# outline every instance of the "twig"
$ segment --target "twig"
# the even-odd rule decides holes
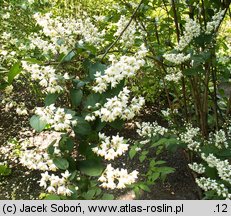
[[[177,14],[175,2],[175,0],[170,1],[172,2],[172,6],[174,17],[174,21],[176,29],[177,38],[178,44],[180,40],[180,34],[179,27],[178,23],[179,25]]]
[[[107,54],[112,48],[119,40],[130,25],[136,14],[140,7],[143,2],[143,0],[141,0],[139,4],[133,13],[129,21],[125,27],[117,38],[106,50],[102,58],[102,60],[104,59]]]

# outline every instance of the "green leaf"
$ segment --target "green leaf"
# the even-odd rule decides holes
[[[146,158],[148,153],[150,152],[148,151],[143,151],[141,154],[140,158],[139,156],[139,161],[142,163]]]
[[[159,178],[160,177],[160,173],[159,172],[156,172],[152,173],[149,177],[149,179],[153,182]]]
[[[114,195],[106,193],[102,195],[104,196],[101,197],[101,200],[114,200]]]
[[[138,185],[136,186],[135,186],[133,190],[135,193],[135,195],[137,199],[141,197],[140,189],[141,190],[139,187],[139,185]]]
[[[55,148],[54,145],[55,144],[57,140],[53,140],[55,141],[51,141],[53,142],[48,146],[47,151],[49,155],[53,155],[54,153]]]
[[[63,136],[60,141],[59,144],[60,149],[66,151],[64,150],[72,151],[74,147],[74,142],[71,138],[66,135],[63,135]]]
[[[166,161],[160,160],[158,161],[157,162],[156,160],[155,165],[161,165],[166,163]]]
[[[45,106],[48,106],[55,103],[59,95],[55,93],[51,94],[48,94],[45,99]]]
[[[217,178],[217,172],[216,168],[213,167],[213,168],[207,166],[205,170],[205,175],[210,178],[215,179]]]
[[[23,60],[33,64],[43,64],[43,62],[38,60],[34,58],[27,58]]]
[[[102,192],[102,190],[101,189],[97,187],[96,189],[96,193],[95,196],[99,196]]]
[[[63,58],[61,62],[70,62],[76,54],[73,50],[71,51],[65,56]]]
[[[95,94],[91,94],[87,96],[86,101],[84,104],[85,109],[88,109],[88,106],[94,107],[97,102],[98,104],[101,98],[101,95],[97,93],[93,93]]]
[[[9,168],[5,165],[0,165],[0,177],[2,175],[3,176],[7,176],[11,174],[11,169]]]
[[[50,194],[46,196],[44,200],[61,200],[60,196],[54,194]]]
[[[71,151],[73,150],[74,146],[74,141],[73,140],[69,138],[66,142],[65,145],[66,143],[66,150]]]
[[[59,158],[55,158],[54,157],[53,162],[57,168],[58,167],[59,169],[66,170],[67,170],[69,166],[69,162],[64,158],[58,157]]]
[[[120,130],[123,128],[124,124],[124,120],[120,119],[116,119],[115,121],[109,123],[109,125],[115,129]]]
[[[213,36],[211,35],[202,34],[194,39],[195,43],[199,45],[200,46],[205,46],[203,45],[208,44],[212,42]]]
[[[187,68],[189,69],[185,69],[183,72],[184,75],[189,76],[193,76],[198,75],[198,69],[196,68]]]
[[[92,200],[94,197],[96,193],[96,190],[94,189],[92,189],[82,194],[83,198],[87,200]]]
[[[6,88],[9,84],[9,83],[2,81],[4,82],[0,83],[0,90],[2,90]]]
[[[73,86],[77,89],[79,89],[86,85],[86,82],[76,79],[72,79]]]
[[[163,138],[159,139],[156,143],[155,141],[151,146],[152,147],[156,147],[160,145],[164,145],[167,146],[171,145],[176,144],[179,142],[176,138]]]
[[[111,98],[118,95],[123,89],[125,85],[125,80],[123,80],[113,88],[108,90],[102,95],[102,99],[104,99],[101,101],[105,103],[107,100],[107,98]]]
[[[105,70],[106,70],[107,66],[103,64],[96,62],[98,63],[93,63],[88,61],[87,64],[89,65],[87,66],[89,71],[89,75],[90,79],[94,80],[95,78],[95,73],[97,72],[101,72],[102,76],[103,75]]]
[[[78,89],[79,90],[73,89],[70,91],[70,96],[72,105],[73,107],[77,107],[81,102],[83,95],[83,94],[82,90]]]
[[[143,191],[150,192],[152,191],[150,189],[147,185],[143,184],[139,184],[139,188],[143,190]]]
[[[76,134],[83,135],[87,135],[91,133],[92,131],[90,124],[81,117],[76,117],[77,121],[77,125],[74,127],[74,131]]]
[[[222,150],[217,153],[218,156],[227,158],[231,158],[231,150],[229,147],[228,149]]]
[[[38,132],[40,132],[46,127],[47,123],[46,121],[40,119],[40,117],[36,115],[33,115],[30,120],[30,124],[32,128],[33,128]]]
[[[100,118],[97,118],[96,121],[95,129],[97,132],[102,130],[106,125],[107,123],[106,122],[102,122]]]
[[[158,167],[158,171],[161,172],[161,176],[163,174],[166,174],[164,175],[172,173],[176,170],[174,168],[168,167]]]
[[[69,178],[67,178],[71,181],[75,179],[78,174],[77,170],[73,170],[75,171],[71,172],[71,174]]]
[[[100,176],[104,169],[105,168],[101,162],[97,160],[86,160],[82,161],[79,161],[77,165],[78,166],[80,171],[85,174],[89,176]]]
[[[137,146],[132,146],[130,150],[129,151],[129,155],[130,159],[133,159],[135,156],[137,152],[136,150]]]
[[[10,70],[8,74],[8,83],[11,84],[16,76],[22,71],[21,64],[22,63],[18,62],[14,64]]]

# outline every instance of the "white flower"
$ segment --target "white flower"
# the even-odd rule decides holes
[[[138,71],[145,63],[146,62],[141,59],[145,57],[147,51],[144,45],[143,44],[140,48],[140,52],[139,50],[134,56],[121,56],[119,60],[117,61],[115,57],[116,56],[111,55],[109,60],[111,60],[111,66],[109,67],[105,70],[103,76],[100,72],[96,72],[95,77],[96,84],[93,88],[93,91],[97,92],[102,93],[106,91],[109,85],[113,88],[117,86],[123,79],[131,77],[135,75],[136,71]]]
[[[138,177],[138,173],[135,169],[132,173],[128,173],[126,169],[120,169],[122,170],[116,169],[115,169],[110,165],[112,164],[108,164],[107,167],[101,176],[98,180],[99,181],[103,183],[100,186],[107,189],[116,189],[114,188],[121,189],[126,187],[126,186],[131,184],[135,182],[135,181]]]
[[[228,160],[221,160],[217,158],[212,154],[209,154],[207,157],[203,152],[201,155],[202,159],[208,163],[209,167],[215,167],[217,170],[219,177],[224,180],[230,183],[231,185],[231,165],[230,165]]]
[[[76,42],[76,38],[80,38],[79,43],[80,45],[84,43],[90,43],[95,45],[99,44],[102,40],[103,36],[105,35],[105,31],[99,31],[97,27],[92,23],[90,19],[87,15],[84,19],[76,19],[68,17],[68,18],[58,16],[56,17],[50,13],[42,14],[37,13],[33,16],[37,23],[42,29],[39,33],[39,35],[35,34],[31,34],[30,39],[31,43],[30,46],[33,50],[35,46],[42,50],[44,54],[49,54],[50,52],[54,54],[60,53],[67,54],[75,47]]]
[[[53,105],[55,104],[52,104],[46,107],[37,107],[35,111],[35,115],[36,114],[43,120],[47,122],[51,127],[52,128],[57,131],[63,131],[71,129],[71,127],[76,125],[77,124],[77,120],[75,119],[71,119],[73,118],[71,114],[67,114],[63,108],[57,108]]]
[[[116,120],[118,118],[120,118],[124,120],[129,120],[133,118],[141,109],[145,102],[143,97],[135,98],[134,97],[129,105],[129,97],[130,89],[129,91],[127,87],[124,87],[122,91],[116,96],[112,98],[108,98],[106,103],[98,110],[97,110],[90,114],[85,117],[88,121],[94,119],[93,116],[97,116],[101,118],[101,121],[108,122],[112,122]]]
[[[165,80],[169,81],[176,82],[176,83],[180,81],[183,76],[182,72],[178,71],[180,72],[178,72],[174,74],[175,73],[169,74],[168,73],[165,77]]]
[[[138,128],[136,131],[142,138],[146,139],[144,143],[147,143],[150,138],[155,136],[158,135],[158,134],[163,136],[164,134],[168,132],[168,129],[163,127],[157,124],[159,123],[155,122],[152,123],[148,122],[142,122],[141,124],[137,122],[136,123],[136,124]]]
[[[220,184],[216,182],[217,181],[210,178],[200,177],[202,178],[198,178],[197,177],[196,182],[200,188],[201,187],[203,190],[207,191],[212,190],[216,191],[216,192],[218,195],[228,199],[231,199],[231,195],[228,190],[224,185],[225,184]]]
[[[135,23],[136,22],[132,21],[129,26],[123,34],[119,41],[121,43],[128,47],[133,45],[135,40],[136,36],[135,37],[136,29]],[[115,25],[117,26],[117,30],[114,35],[116,37],[118,37],[125,28],[129,21],[124,15],[122,15],[119,20]]]
[[[178,65],[190,59],[191,55],[190,54],[184,55],[183,53],[173,54],[175,53],[170,53],[168,54],[164,54],[163,57],[167,60],[177,65]]]
[[[227,138],[225,133],[222,129],[218,131],[217,131],[214,133],[210,133],[209,140],[209,144],[213,144],[214,143],[217,148],[222,149],[224,146],[224,148],[228,148],[229,144],[228,146]]]
[[[193,20],[189,18],[186,19],[185,30],[183,36],[181,37],[178,45],[177,45],[175,49],[181,51],[191,42],[193,38],[195,38],[199,36],[201,31],[200,30],[200,24]]]
[[[191,124],[188,124],[186,127],[186,132],[180,134],[180,140],[185,143],[186,143],[189,149],[193,151],[201,151],[200,148],[200,143],[198,141],[194,140],[199,134],[200,129],[198,128],[193,128]]]
[[[105,160],[113,160],[117,157],[122,155],[124,152],[128,150],[128,146],[130,146],[124,141],[123,137],[116,136],[112,136],[112,138],[108,137],[107,137],[103,134],[99,133],[100,143],[101,144],[97,147],[92,148],[93,152],[94,152],[98,155],[105,158]]]
[[[225,13],[225,9],[223,10],[221,10],[216,13],[212,18],[212,21],[208,22],[207,23],[206,27],[206,31],[205,33],[207,34],[211,34],[219,25],[221,21],[222,20]]]
[[[49,186],[49,188],[48,186],[46,190],[50,193],[55,193],[56,191],[55,187],[51,186]]]
[[[202,164],[198,164],[195,162],[192,164],[188,164],[189,168],[196,172],[196,173],[203,174],[205,172],[205,168]]]
[[[71,173],[67,170],[66,169],[65,173],[61,173],[62,176],[66,179],[68,179],[71,175]]]
[[[25,61],[23,61],[22,64],[24,71],[25,72],[29,74],[33,82],[34,81],[38,81],[39,85],[44,88],[42,88],[43,92],[48,93],[59,93],[63,91],[64,89],[61,85],[61,83],[62,79],[66,79],[60,74],[57,74],[54,68],[50,66],[42,66],[35,64],[30,64]]]

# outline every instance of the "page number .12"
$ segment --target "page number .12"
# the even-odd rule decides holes
[[[228,212],[227,209],[228,208],[227,204],[217,204],[216,206],[216,210],[213,212]]]

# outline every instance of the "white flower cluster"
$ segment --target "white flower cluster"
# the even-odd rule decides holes
[[[171,110],[172,109],[168,108],[165,110],[161,110],[161,114],[162,113],[164,117],[169,117],[171,114]],[[178,109],[173,109],[172,112],[173,114],[177,114],[178,113]]]
[[[221,160],[217,158],[212,154],[209,154],[207,157],[203,152],[201,155],[202,159],[206,161],[207,162],[209,167],[215,167],[217,170],[219,177],[224,180],[230,183],[231,185],[231,165],[230,165],[228,160]]]
[[[138,173],[135,169],[133,172],[129,173],[128,173],[127,169],[122,169],[120,171],[117,167],[117,169],[115,169],[109,164],[101,176],[98,180],[99,181],[103,183],[100,186],[107,189],[113,189],[117,188],[118,189],[122,189],[131,184],[135,182],[135,181],[138,177]]]
[[[193,151],[201,151],[200,147],[200,143],[199,142],[194,140],[199,134],[200,129],[198,128],[193,128],[191,124],[188,124],[186,127],[186,132],[180,134],[180,140],[185,143],[186,143],[188,148]]]
[[[50,157],[47,152],[47,149],[50,144],[50,142],[42,142],[40,143],[36,142],[37,143],[31,143],[31,140],[24,140],[21,144],[20,154],[19,161],[21,164],[29,169],[33,170],[50,171],[57,171],[57,168]],[[57,140],[54,146],[54,154],[56,155],[60,155],[60,151],[58,147],[58,143]],[[28,147],[30,147],[33,149],[28,149]]]
[[[128,28],[126,30],[123,34],[119,41],[120,43],[124,44],[129,47],[130,46],[132,46],[134,44],[135,38],[136,29],[135,22],[132,21]],[[124,29],[128,23],[129,22],[127,18],[123,15],[122,15],[119,20],[115,25],[117,26],[117,30],[114,35],[115,37],[119,36]]]
[[[136,131],[141,137],[148,137],[150,138],[155,136],[158,135],[158,134],[163,136],[164,134],[168,132],[168,129],[157,124],[159,123],[155,122],[152,123],[148,122],[142,122],[141,124],[137,122],[136,123],[136,124],[138,128]]]
[[[216,193],[220,196],[222,196],[227,199],[231,199],[231,195],[228,190],[225,186],[224,184],[220,184],[216,182],[217,181],[210,178],[200,177],[202,178],[198,178],[197,177],[196,182],[200,188],[201,188],[205,191],[213,190],[217,192]]]
[[[132,99],[129,104],[129,97],[130,89],[129,91],[127,87],[124,87],[122,91],[116,96],[112,98],[108,98],[106,103],[100,109],[95,111],[91,114],[86,116],[85,120],[91,121],[95,120],[95,116],[96,116],[100,117],[101,121],[108,122],[112,122],[116,120],[118,118],[120,118],[124,120],[129,120],[133,118],[141,109],[145,102],[144,98],[142,97],[136,98],[136,97]]]
[[[189,168],[191,169],[195,172],[199,174],[203,174],[205,171],[205,167],[201,164],[199,164],[195,162],[191,164],[188,164]]]
[[[170,53],[168,54],[164,54],[163,57],[170,62],[175,63],[173,64],[179,65],[184,62],[190,59],[191,55],[189,54],[185,55],[182,53],[173,54],[175,53]]]
[[[14,162],[17,163],[21,163],[21,164],[29,169],[33,170],[50,171],[56,171],[57,169],[49,155],[47,153],[47,149],[50,144],[53,143],[54,147],[54,154],[58,156],[60,155],[60,151],[58,147],[58,143],[61,138],[61,133],[55,132],[53,131],[52,133],[44,132],[40,133],[40,135],[34,136],[32,136],[29,138],[19,140],[15,139],[8,140],[8,142],[4,145],[0,147],[0,151],[1,157],[2,155],[4,159],[9,159]],[[27,134],[30,131],[26,131]]]
[[[0,148],[0,153],[1,157],[5,159],[5,160],[10,159],[12,161],[16,163],[18,162],[18,159],[20,152],[17,147],[18,147],[19,143],[17,139],[15,138],[11,139],[9,139],[5,145],[1,145]]]
[[[58,17],[53,17],[52,13],[47,13],[43,15],[38,13],[34,15],[34,17],[38,25],[42,27],[42,32],[41,30],[40,35],[44,34],[45,36],[50,38],[50,42],[45,41],[38,35],[31,35],[32,46],[36,46],[41,49],[47,54],[49,50],[54,54],[61,53],[68,54],[69,51],[74,48],[76,43],[76,39],[80,36],[82,41],[93,44],[97,44],[102,41],[102,38],[105,34],[104,30],[100,32],[97,28],[91,21],[89,17],[87,17],[84,19],[77,19]]]
[[[225,9],[223,10],[221,10],[216,13],[212,18],[212,21],[208,22],[207,23],[206,27],[206,31],[205,33],[207,34],[211,34],[219,25],[221,21],[222,20],[225,13]]]
[[[175,49],[179,51],[182,51],[192,40],[194,38],[198,37],[200,34],[200,24],[199,24],[195,21],[189,18],[187,18],[186,21],[184,34],[180,39],[179,43],[176,47]]]
[[[51,176],[46,170],[46,172],[41,174],[42,177],[40,181],[39,180],[40,186],[40,187],[44,187],[48,192],[49,193],[54,193],[60,195],[67,196],[71,196],[73,192],[68,188],[68,187],[70,183],[68,179],[70,176],[71,175],[67,169],[65,172],[66,173],[61,173],[62,177],[61,179],[59,176],[52,174]],[[77,187],[76,189],[78,189]]]
[[[178,71],[180,72],[169,74],[168,73],[165,77],[165,80],[175,82],[176,83],[180,81],[183,75],[181,71]]]
[[[7,86],[4,90],[4,92],[6,95],[10,95],[13,91],[13,85],[11,85]]]
[[[41,120],[45,121],[48,124],[56,131],[61,131],[70,130],[73,125],[74,127],[77,123],[77,120],[73,120],[73,119],[72,115],[65,112],[64,108],[55,107],[54,104],[49,105],[51,106],[43,107],[36,107],[35,112],[35,114],[39,116]]]
[[[228,148],[229,147],[226,135],[224,131],[225,130],[220,129],[222,130],[217,131],[214,133],[210,133],[209,142],[211,144],[215,144],[216,147],[220,149],[222,149],[224,146],[224,148]]]
[[[34,81],[38,81],[40,86],[44,88],[43,91],[47,93],[58,93],[64,90],[63,87],[59,84],[61,84],[61,80],[64,80],[67,75],[67,74],[63,76],[59,74],[56,74],[56,70],[51,66],[41,66],[37,64],[28,64],[27,62],[23,61],[22,64],[22,66],[25,72],[30,74],[31,79]]]
[[[112,136],[112,138],[105,136],[105,134],[103,134],[99,133],[100,144],[99,147],[96,147],[92,148],[93,152],[94,152],[98,155],[105,158],[105,160],[113,160],[117,157],[122,155],[124,152],[128,150],[128,145],[123,138],[124,137],[116,136]]]
[[[12,99],[15,98],[15,94],[13,93],[14,92],[10,93],[11,89],[13,90],[13,86],[12,88],[9,88],[5,89],[5,94],[4,94],[2,99],[1,104],[5,106],[4,107],[5,112],[10,112],[8,111],[12,108],[14,108],[14,109],[18,115],[28,115],[28,110],[24,102],[17,102]],[[8,87],[10,87],[9,85]]]
[[[16,113],[19,115],[28,115],[28,113],[27,109],[25,105],[25,103],[21,102],[18,104],[17,103]]]
[[[109,84],[111,84],[111,88],[115,88],[117,84],[124,79],[134,76],[137,71],[146,63],[143,59],[146,55],[147,51],[144,45],[142,45],[139,51],[133,56],[121,56],[119,60],[116,59],[114,55],[111,55],[109,61],[111,61],[111,66],[107,68],[104,72],[104,74],[101,74],[101,72],[96,72],[95,77],[96,85],[92,89],[96,92],[102,93],[106,91],[108,87]]]
[[[32,4],[36,1],[34,0],[27,0],[28,2],[28,4]]]

